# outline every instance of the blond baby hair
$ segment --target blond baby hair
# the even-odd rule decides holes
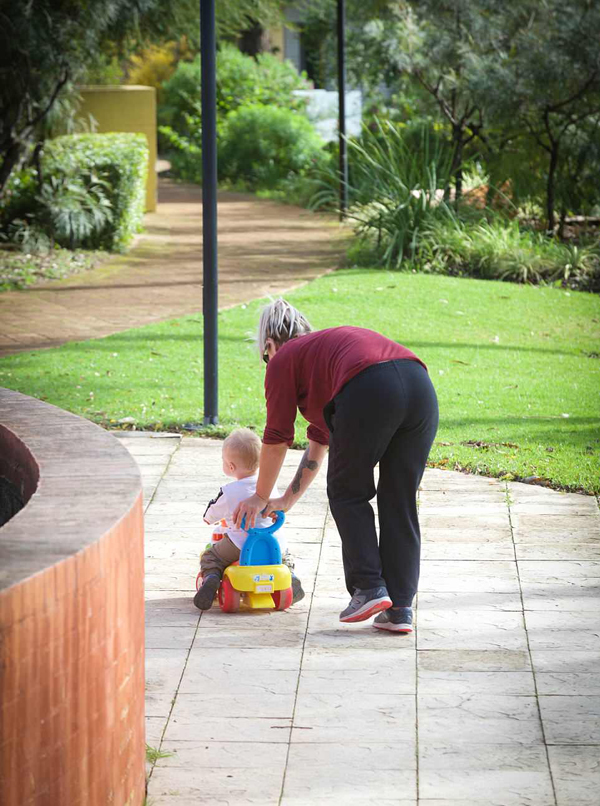
[[[256,470],[259,464],[261,445],[261,440],[254,432],[247,428],[240,428],[232,432],[224,441],[223,446],[223,450],[227,449],[245,469],[252,471]]]

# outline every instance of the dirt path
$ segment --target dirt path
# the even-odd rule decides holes
[[[118,257],[85,274],[25,290],[0,294],[0,355],[53,346],[69,341],[99,337],[152,322],[202,311],[202,218],[201,189],[194,185],[178,184],[163,178],[159,186],[159,204],[156,212],[145,217],[146,231],[138,243],[127,255]],[[219,193],[219,307],[223,308],[269,294],[280,294],[339,266],[343,248],[344,233],[334,216],[316,215],[300,208],[259,200],[248,194]]]

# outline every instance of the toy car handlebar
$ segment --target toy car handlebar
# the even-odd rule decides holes
[[[279,530],[279,528],[284,524],[285,518],[283,511],[274,511],[276,518],[272,525],[265,527],[253,527],[248,530],[248,535],[255,533],[263,535],[268,534],[272,535]],[[246,531],[245,526],[246,516],[244,516],[241,523],[241,528]]]

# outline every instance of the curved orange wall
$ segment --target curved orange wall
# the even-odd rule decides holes
[[[28,466],[23,456],[31,455],[30,469],[40,468],[36,488],[23,509],[0,530],[0,799],[3,806],[141,806],[145,794],[144,680],[143,520],[141,483],[137,466],[118,441],[91,423],[36,400],[0,388],[0,475],[10,465]],[[22,459],[14,462],[15,450]]]

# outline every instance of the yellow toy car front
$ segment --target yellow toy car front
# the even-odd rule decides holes
[[[222,609],[229,611],[238,610],[241,601],[252,609],[268,608],[285,609],[291,605],[291,573],[288,566],[282,565],[258,565],[254,566],[232,565],[225,569],[219,597]]]

